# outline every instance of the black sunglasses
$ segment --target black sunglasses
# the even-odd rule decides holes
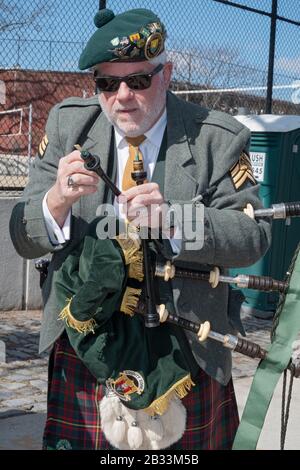
[[[145,90],[151,86],[152,77],[158,73],[164,68],[163,64],[159,64],[152,72],[148,73],[133,74],[122,77],[110,76],[97,76],[97,71],[94,72],[94,80],[96,84],[98,91],[105,92],[114,92],[118,90],[121,82],[125,82],[130,89],[135,90]]]

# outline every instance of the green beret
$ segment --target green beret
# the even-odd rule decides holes
[[[103,9],[98,12],[94,18],[94,22],[98,29],[89,40],[79,59],[79,70],[85,70],[99,63],[106,62],[123,61],[132,62],[149,60],[159,55],[164,49],[164,43],[166,36],[166,31],[158,16],[151,11],[146,9],[134,9],[115,16],[110,9]]]

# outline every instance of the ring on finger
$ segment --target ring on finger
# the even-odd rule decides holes
[[[76,184],[73,179],[71,175],[69,175],[67,179],[67,186],[70,187],[74,187]]]

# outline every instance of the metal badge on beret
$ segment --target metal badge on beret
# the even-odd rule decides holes
[[[129,45],[125,46],[127,47],[118,48],[111,50],[119,59],[128,59],[130,56],[131,55],[127,53],[130,51],[131,47],[130,43]]]
[[[126,401],[130,401],[131,399],[130,395],[134,393],[140,395],[144,392],[145,384],[143,377],[138,372],[129,370],[124,371],[119,373],[119,377],[115,380],[111,379],[111,378],[106,381],[106,387],[112,392],[118,396],[121,400]]]
[[[130,42],[129,38],[125,37],[124,36],[121,40],[120,38],[120,46],[125,47],[129,45],[130,43]]]
[[[136,34],[133,34],[129,36],[129,40],[133,43],[136,44],[140,38],[141,38],[139,33],[134,33]]]
[[[116,37],[114,38],[110,41],[113,46],[115,47],[119,45],[120,44],[120,40],[119,37]]]
[[[159,55],[163,51],[164,45],[165,30],[162,24],[158,22],[150,23],[141,28],[139,32],[135,32],[126,37],[121,38],[117,37],[114,38],[109,42],[116,48],[108,50],[116,56],[116,59],[111,60],[129,60],[134,58],[142,60],[144,59],[149,60]]]
[[[38,155],[40,159],[42,159],[44,155],[49,142],[48,143],[48,139],[47,135],[44,135],[44,136],[40,144],[39,143],[38,151]]]
[[[250,157],[246,152],[247,151],[242,151],[239,160],[230,170],[231,177],[234,185],[237,190],[248,180],[255,185],[256,183],[257,185],[253,172]]]
[[[144,54],[147,60],[149,60],[159,55],[163,48],[163,38],[161,33],[154,33],[147,39],[144,50]]]

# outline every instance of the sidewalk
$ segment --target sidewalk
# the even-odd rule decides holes
[[[47,354],[38,355],[38,344],[40,317],[40,311],[16,312],[0,313],[0,340],[4,341],[6,349],[6,362],[0,362],[0,450],[8,449],[12,450],[23,449],[41,449],[42,435],[45,418],[46,408],[47,376]],[[240,415],[244,407],[258,360],[253,360],[233,352],[233,377]],[[281,400],[281,386],[280,383],[275,392],[257,449],[279,450],[280,434]],[[285,449],[300,449],[300,379],[295,379],[294,384]],[[244,318],[244,324],[248,338],[258,343],[264,348],[269,343],[269,333],[272,321],[259,319],[249,316]],[[4,352],[0,345],[0,355],[4,356]]]

